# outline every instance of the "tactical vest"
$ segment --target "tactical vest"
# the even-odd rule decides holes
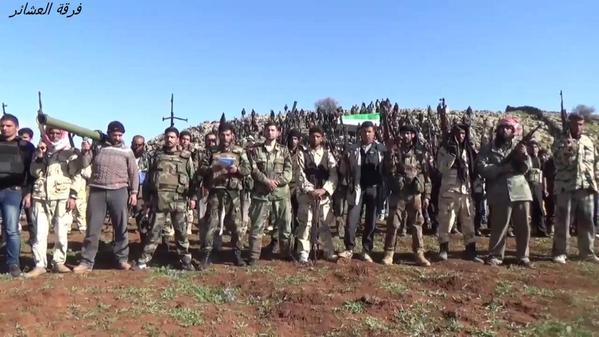
[[[20,141],[14,141],[12,142],[0,142],[0,179],[5,180],[9,180],[22,181],[25,176],[25,164],[21,152],[20,145]]]
[[[314,185],[316,189],[322,188],[329,177],[328,163],[329,157],[329,151],[324,149],[323,155],[320,162],[316,164],[314,157],[309,149],[304,152],[304,165],[305,169],[304,171],[307,179],[310,183]]]
[[[176,153],[170,154],[163,152],[156,153],[153,175],[153,180],[155,189],[158,193],[167,192],[176,193],[180,195],[186,194],[188,190],[190,179],[187,166],[190,156],[188,150]]]

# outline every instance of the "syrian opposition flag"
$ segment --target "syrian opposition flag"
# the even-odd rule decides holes
[[[346,126],[353,126],[357,127],[358,125],[362,124],[367,121],[371,122],[377,126],[380,124],[380,113],[368,113],[366,114],[356,114],[342,115],[341,118],[342,124]]]

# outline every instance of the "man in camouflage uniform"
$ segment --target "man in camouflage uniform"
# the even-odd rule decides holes
[[[533,198],[531,212],[532,219],[532,224],[536,230],[536,234],[541,237],[545,237],[548,236],[545,220],[546,213],[545,210],[544,203],[545,181],[542,170],[543,166],[543,162],[539,155],[539,143],[535,140],[531,140],[528,145],[527,151],[531,159],[532,166],[526,174],[526,178],[529,184]]]
[[[583,260],[599,263],[599,258],[595,255],[594,248],[595,231],[594,226],[594,197],[598,191],[599,171],[599,152],[597,146],[592,139],[583,134],[585,122],[583,117],[577,114],[571,114],[568,119],[569,123],[569,134],[556,142],[553,150],[556,169],[555,183],[556,213],[556,220],[554,224],[555,232],[553,247],[553,262],[565,264],[567,259],[568,237],[568,229],[571,223],[575,223],[577,230],[577,236],[579,255]]]
[[[215,233],[222,235],[224,226],[228,226],[232,236],[234,263],[239,266],[246,265],[241,255],[242,244],[241,240],[243,225],[241,215],[240,194],[242,190],[243,178],[251,174],[251,167],[244,149],[234,144],[235,135],[234,126],[228,123],[222,123],[219,129],[219,145],[202,160],[199,173],[204,179],[204,184],[209,190],[207,223],[200,229],[201,253],[200,260],[201,268],[204,269],[208,267],[213,246]]]
[[[31,173],[35,180],[32,191],[33,205],[33,220],[37,229],[32,251],[36,267],[29,272],[24,277],[31,278],[46,274],[48,234],[50,228],[53,224],[57,238],[53,258],[53,271],[61,273],[66,273],[72,271],[65,265],[68,248],[67,227],[71,225],[71,217],[66,214],[75,207],[75,201],[78,197],[77,192],[78,188],[74,184],[73,178],[81,169],[77,151],[69,146],[68,132],[54,128],[46,128],[42,134],[42,141],[38,146],[35,158],[31,164]]]
[[[521,131],[519,121],[513,117],[509,116],[499,120],[494,141],[482,148],[479,154],[477,165],[478,172],[486,180],[487,196],[490,212],[491,236],[489,242],[489,255],[486,262],[491,265],[499,265],[503,263],[509,224],[513,224],[516,241],[516,253],[519,265],[526,267],[534,267],[529,259],[530,222],[530,204],[532,197],[528,183],[524,176],[531,166],[530,158],[527,153],[525,144],[521,144],[514,141],[514,136]],[[507,157],[513,152],[512,157]]]
[[[393,264],[397,236],[397,232],[402,222],[411,227],[412,247],[415,257],[416,263],[421,266],[430,266],[430,262],[424,257],[424,244],[422,230],[424,220],[422,210],[427,207],[431,196],[431,182],[425,170],[427,166],[428,154],[425,148],[416,140],[417,128],[411,125],[405,125],[400,128],[401,138],[401,144],[397,144],[394,148],[388,149],[389,153],[384,159],[384,172],[388,180],[388,184],[392,192],[389,201],[390,210],[387,220],[387,231],[385,239],[385,254],[382,262],[385,266]]]
[[[148,222],[148,218],[144,216],[143,184],[148,171],[149,159],[148,153],[146,152],[145,145],[145,138],[140,135],[136,135],[132,138],[131,145],[131,149],[133,152],[138,168],[139,185],[138,194],[138,203],[133,209],[132,215],[136,221],[140,235],[140,240],[143,244],[144,239],[149,227]]]
[[[329,226],[333,220],[333,213],[331,209],[331,199],[337,183],[337,164],[332,154],[323,147],[324,133],[320,127],[316,126],[309,129],[310,148],[298,154],[298,174],[297,179],[299,192],[298,199],[299,206],[298,215],[299,226],[297,230],[299,258],[299,263],[307,263],[311,248],[311,234],[312,226],[318,226],[318,240],[324,244],[324,255],[327,260],[336,260],[337,257],[335,253]],[[319,219],[314,219],[314,212],[319,212]]]
[[[474,150],[466,140],[467,125],[457,124],[453,128],[448,140],[441,147],[437,155],[438,168],[442,175],[440,191],[439,207],[440,213],[438,234],[440,247],[439,258],[443,261],[448,260],[449,244],[449,234],[457,219],[461,225],[465,247],[465,258],[472,261],[481,263],[484,261],[476,256],[476,241],[474,223],[474,207],[471,195],[472,191],[472,182],[474,159]]]
[[[178,145],[179,131],[173,127],[168,127],[163,134],[165,143],[163,149],[157,151],[151,159],[149,163],[147,179],[144,183],[144,212],[149,212],[149,229],[143,241],[143,252],[137,263],[138,269],[146,269],[162,237],[162,230],[167,217],[170,216],[174,229],[177,252],[180,257],[181,268],[185,270],[194,270],[191,255],[189,251],[189,243],[187,235],[187,226],[186,217],[188,204],[191,209],[195,208],[196,197],[195,192],[190,183],[194,174],[194,169],[190,151],[180,149]]]
[[[191,133],[188,131],[181,131],[179,137],[179,145],[182,150],[189,151],[191,154],[191,158],[195,169],[199,166],[199,155],[197,149],[193,148],[192,137]],[[194,216],[195,210],[189,208],[186,213],[186,217],[185,217],[187,224],[187,235],[192,235],[192,229],[194,221]]]
[[[280,132],[275,122],[267,122],[264,126],[264,134],[267,140],[262,144],[252,147],[249,153],[249,157],[252,169],[252,177],[254,181],[254,186],[249,213],[251,221],[249,244],[250,250],[249,264],[253,266],[260,257],[262,245],[262,235],[264,231],[265,225],[270,218],[278,230],[278,242],[280,247],[279,251],[284,258],[290,256],[289,249],[289,242],[291,231],[291,214],[290,193],[288,184],[292,177],[292,165],[290,155],[286,147],[276,143]]]

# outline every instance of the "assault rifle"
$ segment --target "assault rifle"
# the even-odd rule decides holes
[[[562,125],[562,130],[563,134],[568,136],[569,137],[571,136],[568,123],[566,110],[564,108],[563,98],[563,94],[561,90],[560,91],[560,106],[561,104],[560,110],[560,114]]]
[[[541,128],[540,124],[526,134],[517,144],[507,156],[502,160],[502,164],[508,163],[512,161],[517,152],[518,147],[519,147],[524,144],[525,146],[531,140],[534,134],[537,130]]]

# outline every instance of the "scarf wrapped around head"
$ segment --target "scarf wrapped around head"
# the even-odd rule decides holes
[[[518,117],[510,115],[507,116],[502,118],[501,118],[498,123],[498,127],[501,126],[509,126],[513,128],[514,130],[514,135],[519,137],[522,133],[522,125]]]
[[[39,127],[42,141],[47,145],[47,154],[50,156],[59,151],[71,148],[70,143],[68,132],[64,130],[60,130],[61,134],[60,139],[53,143],[49,138],[47,134],[47,130],[52,129],[57,129],[55,128],[48,128],[47,126],[40,124]]]

